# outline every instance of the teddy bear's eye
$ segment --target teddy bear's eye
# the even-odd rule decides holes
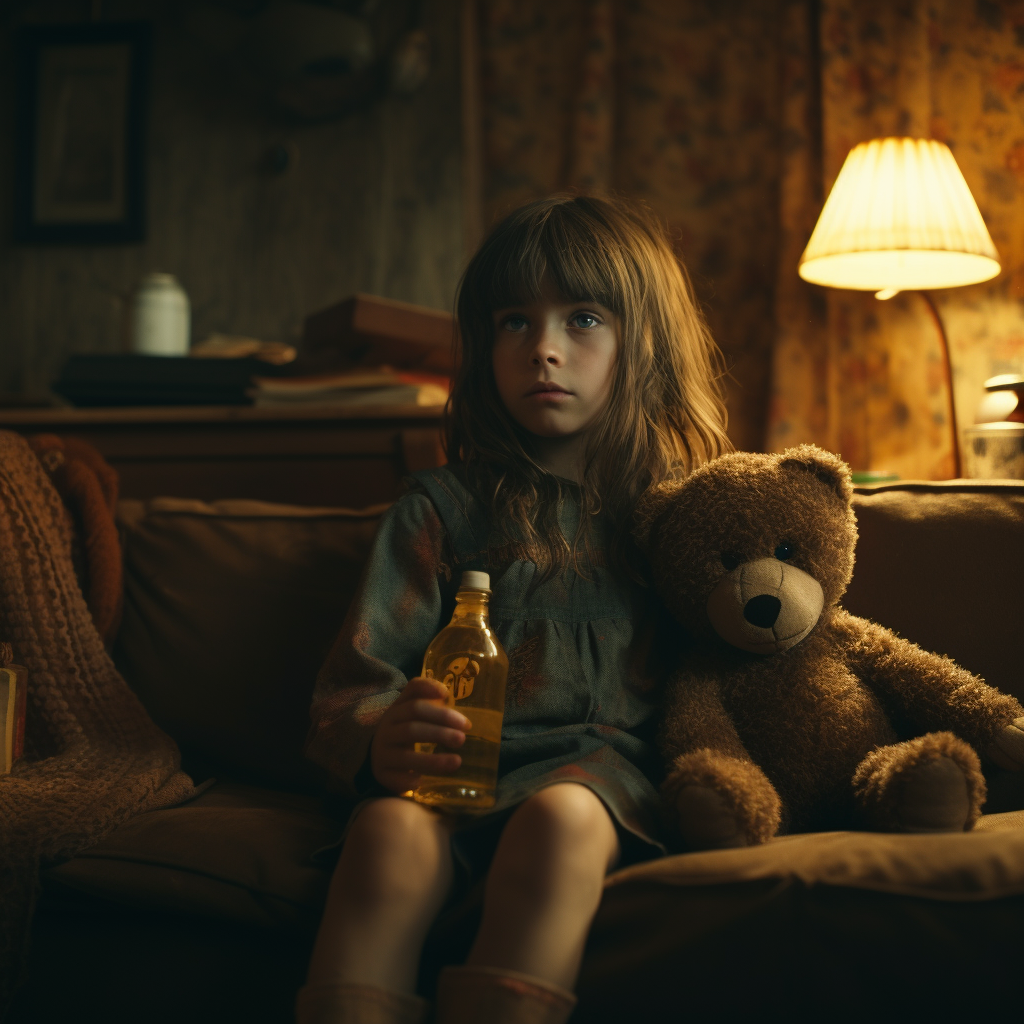
[[[722,564],[726,570],[730,571],[734,569],[740,564],[741,560],[736,554],[729,552],[721,552],[720,559]]]
[[[782,543],[776,547],[774,554],[775,558],[782,560],[786,560],[792,557],[794,552],[792,546],[787,543]]]

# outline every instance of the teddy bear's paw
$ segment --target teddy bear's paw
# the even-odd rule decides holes
[[[969,745],[951,733],[933,733],[902,743],[878,748],[864,759],[854,777],[855,796],[870,825],[883,830],[912,833],[957,832],[971,828],[979,815],[985,796],[985,785],[977,755]]]
[[[908,767],[898,778],[897,815],[903,832],[913,833],[928,832],[953,832],[965,830],[970,813],[970,801],[967,778],[958,764],[949,757],[939,757],[934,760]]]
[[[680,788],[675,797],[678,827],[685,847],[692,850],[704,850],[747,846],[747,837],[741,829],[738,817],[719,793],[712,789],[697,785],[688,785]]]
[[[984,754],[999,767],[1010,770],[1019,770],[1024,768],[1024,717],[1016,719],[997,733],[990,745],[984,750]]]
[[[753,763],[703,748],[678,757],[662,788],[662,794],[671,819],[688,849],[708,849],[747,846],[765,842],[778,831],[781,815],[781,803],[775,789],[761,770]]]

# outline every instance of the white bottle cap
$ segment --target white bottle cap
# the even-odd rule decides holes
[[[460,585],[460,590],[469,588],[490,591],[489,573],[477,571],[465,571],[462,575]]]

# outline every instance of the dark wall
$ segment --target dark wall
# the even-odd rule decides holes
[[[440,308],[450,308],[464,257],[460,143],[459,6],[455,0],[424,0],[421,14],[432,45],[432,67],[426,83],[411,96],[387,96],[343,118],[316,125],[295,124],[275,110],[257,79],[234,54],[209,45],[188,15],[198,4],[132,0],[102,3],[102,20],[149,20],[153,26],[147,153],[147,237],[142,244],[103,246],[24,246],[11,243],[14,88],[11,53],[17,24],[84,20],[90,16],[90,3],[34,2],[0,5],[0,352],[0,394],[42,395],[67,353],[121,350],[125,303],[142,274],[154,270],[175,273],[191,298],[193,341],[217,331],[279,341],[293,338],[305,315],[360,290]],[[268,149],[283,143],[292,157],[284,174],[267,167]]]

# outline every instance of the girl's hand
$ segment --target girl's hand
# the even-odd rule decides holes
[[[396,793],[402,793],[414,787],[420,774],[448,774],[460,768],[462,758],[456,754],[415,752],[415,743],[438,743],[450,748],[462,746],[470,720],[446,705],[447,689],[438,681],[417,676],[409,681],[396,700],[386,711],[378,724],[371,743],[371,767],[375,778],[382,786]]]

